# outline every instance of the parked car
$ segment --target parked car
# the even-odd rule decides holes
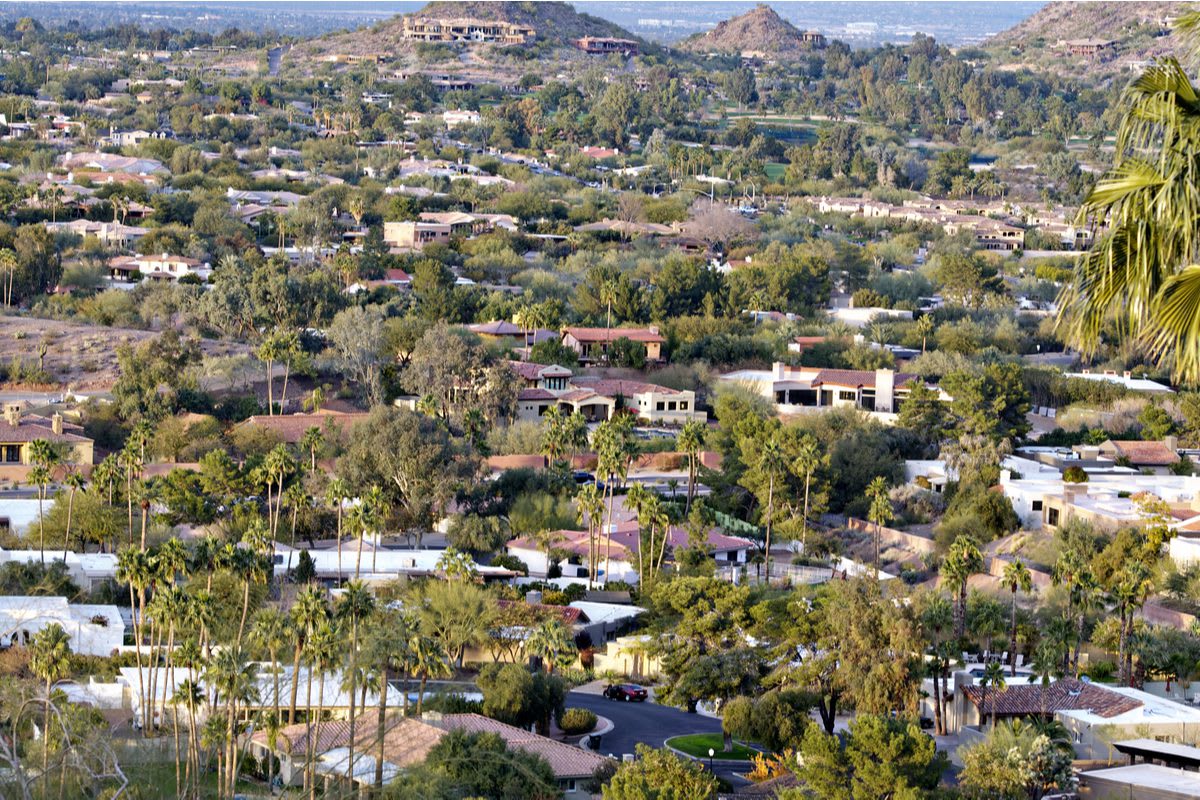
[[[648,697],[648,693],[645,688],[634,684],[611,684],[606,687],[604,691],[604,696],[609,699],[634,702],[644,702]]]

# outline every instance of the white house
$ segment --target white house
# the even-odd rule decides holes
[[[110,260],[109,267],[112,278],[119,280],[127,280],[135,273],[146,279],[177,281],[186,277],[194,276],[202,281],[207,280],[212,271],[209,263],[187,257],[164,253],[156,255],[139,255],[119,257]]]
[[[112,605],[69,604],[64,597],[37,596],[1,596],[0,601],[0,647],[27,646],[42,629],[55,623],[60,624],[69,637],[72,652],[107,657],[124,644],[125,627],[119,609]]]
[[[1111,383],[1121,385],[1133,391],[1155,393],[1174,393],[1170,387],[1145,377],[1135,378],[1130,370],[1119,373],[1112,371],[1107,371],[1095,373],[1087,370],[1081,372],[1065,373],[1064,377],[1068,378]]]
[[[773,401],[779,414],[787,414],[832,408],[856,408],[872,414],[884,422],[894,422],[902,404],[919,378],[914,375],[898,373],[890,369],[878,369],[873,371],[794,367],[776,362],[770,370],[741,370],[721,375],[720,380],[738,384]],[[941,392],[942,400],[948,397]]]
[[[438,565],[446,551],[439,549],[411,549],[397,550],[374,548],[369,539],[364,541],[361,565],[358,560],[358,542],[343,543],[340,555],[336,547],[307,550],[313,561],[317,580],[338,583],[355,577],[356,571],[361,579],[367,582],[389,582],[401,576],[416,577],[437,575],[440,571]],[[281,543],[275,543],[274,572],[277,577],[283,577],[298,565],[302,548],[293,548]],[[474,563],[474,571],[485,580],[507,580],[518,574],[506,569]]]

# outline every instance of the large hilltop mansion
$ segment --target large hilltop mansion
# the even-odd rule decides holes
[[[402,34],[405,39],[429,42],[464,42],[514,44],[523,44],[533,40],[537,33],[532,26],[502,21],[490,21],[468,18],[446,19],[406,16],[403,20]]]

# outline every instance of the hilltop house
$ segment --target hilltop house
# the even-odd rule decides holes
[[[193,277],[200,281],[206,281],[212,273],[210,264],[193,258],[162,253],[157,255],[140,255],[116,257],[109,261],[110,277],[115,280],[129,280],[135,275],[142,279],[174,281]]]
[[[505,21],[464,18],[446,19],[415,16],[403,16],[402,36],[406,39],[429,42],[450,42],[523,44],[535,39],[536,29],[532,26]]]
[[[646,357],[649,362],[662,362],[662,346],[666,341],[655,325],[644,328],[602,328],[568,327],[562,331],[562,343],[576,352],[580,361],[584,363],[605,360],[611,343],[623,338],[644,344],[646,348]]]
[[[574,41],[576,47],[588,54],[607,54],[616,53],[626,57],[637,55],[640,49],[637,41],[619,38],[586,36]]]
[[[64,420],[61,414],[55,414],[48,418],[42,416],[22,413],[22,403],[7,403],[4,409],[4,417],[0,424],[0,467],[28,467],[30,463],[30,446],[34,441],[43,440],[55,445],[62,445],[68,452],[63,460],[76,465],[92,465],[94,441],[84,436],[82,427]]]
[[[579,412],[590,421],[607,420],[620,411],[626,411],[651,424],[682,424],[690,420],[707,421],[707,413],[696,408],[695,393],[690,390],[678,390],[642,381],[575,376],[571,370],[558,365],[543,365],[530,362],[509,362],[510,366],[524,382],[525,386],[518,394],[518,419],[535,421],[555,406],[567,413]]]

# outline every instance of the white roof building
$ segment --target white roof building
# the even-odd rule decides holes
[[[1086,370],[1075,373],[1065,373],[1063,377],[1112,383],[1122,385],[1133,391],[1160,393],[1174,393],[1170,387],[1145,377],[1135,378],[1130,370],[1119,373],[1112,371],[1107,371],[1096,373]]]
[[[77,553],[73,551],[51,550],[44,551],[44,562],[48,564],[54,561],[65,561],[68,574],[82,591],[89,591],[102,582],[115,577],[117,558],[115,554],[105,553]],[[0,547],[0,564],[9,561],[20,563],[41,563],[43,559],[43,552],[35,549],[17,550],[7,550]]]
[[[107,657],[123,645],[125,626],[118,608],[112,605],[69,604],[64,597],[2,596],[0,600],[0,647],[27,646],[41,629],[56,623],[62,626],[69,638],[72,652]]]
[[[354,578],[357,565],[360,579],[368,583],[392,581],[399,576],[421,576],[437,574],[439,561],[446,551],[421,549],[404,550],[374,549],[369,540],[364,542],[361,565],[358,565],[358,542],[343,543],[340,559],[337,549],[313,549],[307,551],[314,563],[317,580],[340,581]],[[276,542],[274,569],[276,576],[286,575],[289,569],[296,569],[303,548],[294,548]],[[475,563],[475,572],[485,580],[494,579],[507,580],[517,573],[500,567],[482,565]]]

